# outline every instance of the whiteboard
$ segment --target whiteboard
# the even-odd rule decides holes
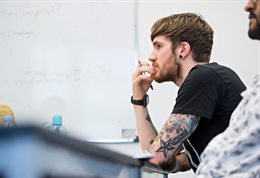
[[[131,89],[131,74],[134,68],[136,55],[135,34],[135,1],[119,2],[106,0],[90,1],[0,1],[0,8],[0,102],[8,104],[14,110],[17,124],[31,123],[38,124],[45,122],[51,122],[52,116],[59,113],[63,116],[63,124],[70,135],[85,139],[116,138],[121,137],[121,129],[135,128],[133,111],[130,103]]]

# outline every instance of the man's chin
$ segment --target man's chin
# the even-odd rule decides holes
[[[163,83],[165,81],[160,78],[156,77],[155,76],[154,81],[158,83]]]
[[[248,31],[248,35],[251,39],[255,39],[260,40],[260,28],[258,31],[254,30],[250,30]]]
[[[250,25],[248,32],[248,36],[252,39],[256,39],[260,40],[260,24],[256,23],[254,26],[251,22]]]
[[[162,83],[162,81],[157,79],[154,79],[154,81],[158,83]]]
[[[169,82],[170,82],[170,80],[162,79],[155,78],[154,81],[158,83]]]

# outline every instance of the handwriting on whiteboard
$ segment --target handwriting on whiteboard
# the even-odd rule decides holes
[[[0,10],[0,16],[7,18],[7,17],[11,19],[12,18],[17,21],[21,20],[22,18],[29,17],[34,17],[36,18],[45,15],[49,15],[54,13],[60,10],[62,6],[60,3],[42,3],[37,7],[36,7],[29,9],[30,6],[29,5],[26,9],[22,8],[15,8],[15,6],[13,6],[12,5],[14,4],[2,3],[2,7]],[[10,6],[11,4],[12,8],[7,8]],[[16,5],[19,6],[19,4]],[[4,7],[8,7],[6,8]]]
[[[55,71],[41,70],[37,71],[33,70],[26,70],[19,74],[16,75],[20,77],[7,80],[2,79],[1,81],[0,79],[0,84],[6,85],[4,84],[24,85],[39,84],[58,83],[62,83],[79,82],[83,80],[87,80],[94,77],[101,76],[105,76],[107,77],[112,75],[112,71],[111,69],[100,66],[95,69],[85,69],[87,70],[74,69],[67,71]]]
[[[20,38],[30,39],[34,34],[35,33],[31,30],[27,31],[12,31],[4,32],[0,32],[0,40],[3,39],[1,40],[6,40],[8,39],[22,37]]]
[[[19,4],[15,6],[14,4],[6,3],[1,3],[0,1],[0,20],[3,24],[1,29],[0,30],[0,41],[10,40],[18,38],[30,39],[35,33],[33,27],[33,22],[35,18],[38,18],[51,15],[60,10],[61,10],[62,6],[60,3],[46,3],[40,4],[36,7],[30,8],[32,6],[25,6],[25,8],[21,8],[20,9]],[[17,28],[22,24],[30,24],[25,28],[21,29]]]

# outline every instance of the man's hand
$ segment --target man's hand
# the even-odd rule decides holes
[[[149,162],[160,166],[162,170],[169,172],[169,173],[174,171],[177,168],[175,167],[179,165],[178,164],[177,160],[175,156],[173,156],[169,158],[168,159],[163,161],[159,163],[159,160],[161,160],[155,157],[149,160]]]
[[[135,71],[132,75],[132,86],[133,98],[136,99],[142,99],[145,94],[148,90],[151,84],[154,79],[156,72],[152,66],[139,64],[138,65]],[[147,73],[152,74],[149,76],[143,75],[145,74],[143,73]]]

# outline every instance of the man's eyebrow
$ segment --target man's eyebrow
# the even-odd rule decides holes
[[[162,44],[162,43],[158,41],[154,41],[153,44],[153,46],[158,44]]]

